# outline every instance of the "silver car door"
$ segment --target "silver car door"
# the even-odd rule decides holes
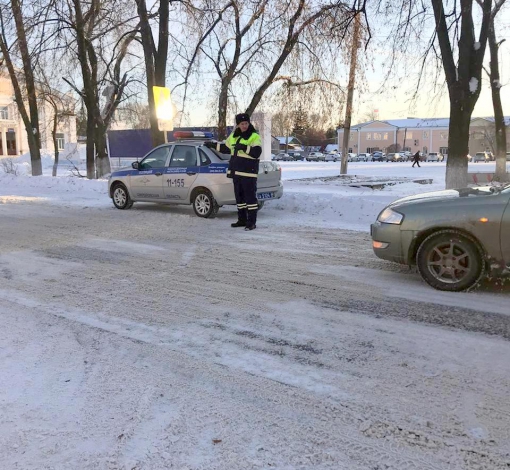
[[[192,186],[198,175],[199,167],[197,161],[197,148],[193,145],[178,145],[174,146],[168,167],[165,170],[165,174],[163,183],[164,191],[164,196],[167,201],[183,202],[187,201]]]
[[[171,146],[163,146],[155,149],[146,156],[138,165],[138,169],[131,174],[130,179],[130,190],[134,200],[139,200],[156,201],[164,199],[163,186],[163,177],[167,164]]]
[[[510,196],[508,202],[504,211],[501,223],[500,236],[501,249],[503,258],[506,264],[506,265],[510,267]]]

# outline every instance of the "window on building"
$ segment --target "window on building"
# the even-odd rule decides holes
[[[425,139],[429,138],[429,132],[427,131],[423,131],[423,139]]]
[[[366,140],[372,140],[372,135],[371,133],[367,133],[366,138]]]
[[[448,155],[448,147],[440,147],[439,150],[440,153],[444,155]]]
[[[9,118],[8,113],[8,107],[6,106],[2,107],[0,107],[0,119],[5,120],[6,120]]]
[[[380,133],[374,133],[373,135],[373,139],[376,140],[382,140],[382,134]]]
[[[383,133],[383,140],[388,140],[388,133],[386,132],[387,133]]]
[[[445,140],[449,139],[448,138],[448,132],[441,132],[440,135],[440,139]]]
[[[413,137],[413,133],[408,131],[407,132],[405,135],[406,135],[406,139],[412,139]]]
[[[60,151],[64,150],[65,140],[64,134],[62,133],[57,133],[56,136],[57,145],[57,149]]]

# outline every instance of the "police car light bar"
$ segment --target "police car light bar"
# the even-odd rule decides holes
[[[191,139],[195,138],[204,139],[212,139],[214,135],[210,132],[194,131],[175,131],[172,136],[176,139]]]

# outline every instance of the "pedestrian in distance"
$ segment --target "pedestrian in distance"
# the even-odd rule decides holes
[[[413,167],[417,164],[419,168],[420,166],[420,153],[418,150],[413,156],[413,162],[412,167]]]
[[[210,148],[214,148],[219,152],[231,155],[227,172],[227,177],[232,178],[233,182],[238,214],[238,221],[231,224],[231,227],[244,227],[247,232],[256,228],[258,205],[257,194],[257,181],[259,169],[259,161],[262,151],[262,143],[259,135],[251,123],[249,114],[242,113],[235,116],[236,128],[223,143],[207,142],[203,144]]]

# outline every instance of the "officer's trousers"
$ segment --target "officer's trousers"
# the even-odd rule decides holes
[[[234,176],[233,179],[235,195],[238,212],[238,220],[241,222],[245,222],[247,226],[252,226],[256,224],[257,217],[258,203],[256,195],[257,189],[257,177]]]

